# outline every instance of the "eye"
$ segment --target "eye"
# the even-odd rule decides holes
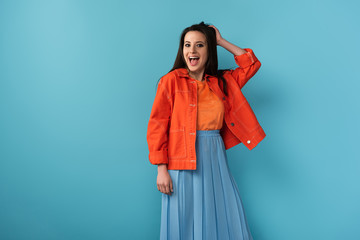
[[[187,43],[183,45],[186,47],[189,47],[191,45]],[[204,47],[204,45],[202,44],[197,44],[198,47]]]

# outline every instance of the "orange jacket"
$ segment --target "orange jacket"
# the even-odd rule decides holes
[[[197,107],[197,84],[194,79],[189,76],[186,68],[179,68],[168,73],[160,79],[149,119],[147,133],[147,139],[149,151],[149,159],[151,164],[167,164],[167,170],[196,170],[196,153],[195,149],[196,131]],[[247,82],[260,68],[261,64],[250,48],[243,48],[248,52],[240,55],[234,55],[235,62],[239,66],[235,69],[225,71],[224,76],[227,82],[227,86],[228,96],[225,96],[218,83],[218,79],[214,76],[204,74],[210,89],[223,101],[225,110],[224,117],[224,124],[220,131],[226,150],[242,142],[250,150],[254,148],[266,136],[247,100],[242,93],[241,89]]]

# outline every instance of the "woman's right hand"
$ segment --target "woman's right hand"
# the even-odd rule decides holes
[[[173,192],[173,188],[172,181],[167,169],[167,165],[165,164],[160,164],[158,167],[157,186],[158,190],[163,193],[166,194],[171,195],[171,192]]]

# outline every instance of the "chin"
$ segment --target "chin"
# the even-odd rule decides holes
[[[188,70],[193,71],[191,72],[196,72],[201,71],[202,68],[198,66],[195,67],[187,65]]]

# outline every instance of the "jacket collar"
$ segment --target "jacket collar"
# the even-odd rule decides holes
[[[190,78],[188,71],[186,68],[180,68],[176,69],[176,70],[179,75],[180,76],[188,78]],[[208,80],[214,79],[214,80],[218,78],[216,76],[210,75],[205,73],[205,79],[210,79]]]

